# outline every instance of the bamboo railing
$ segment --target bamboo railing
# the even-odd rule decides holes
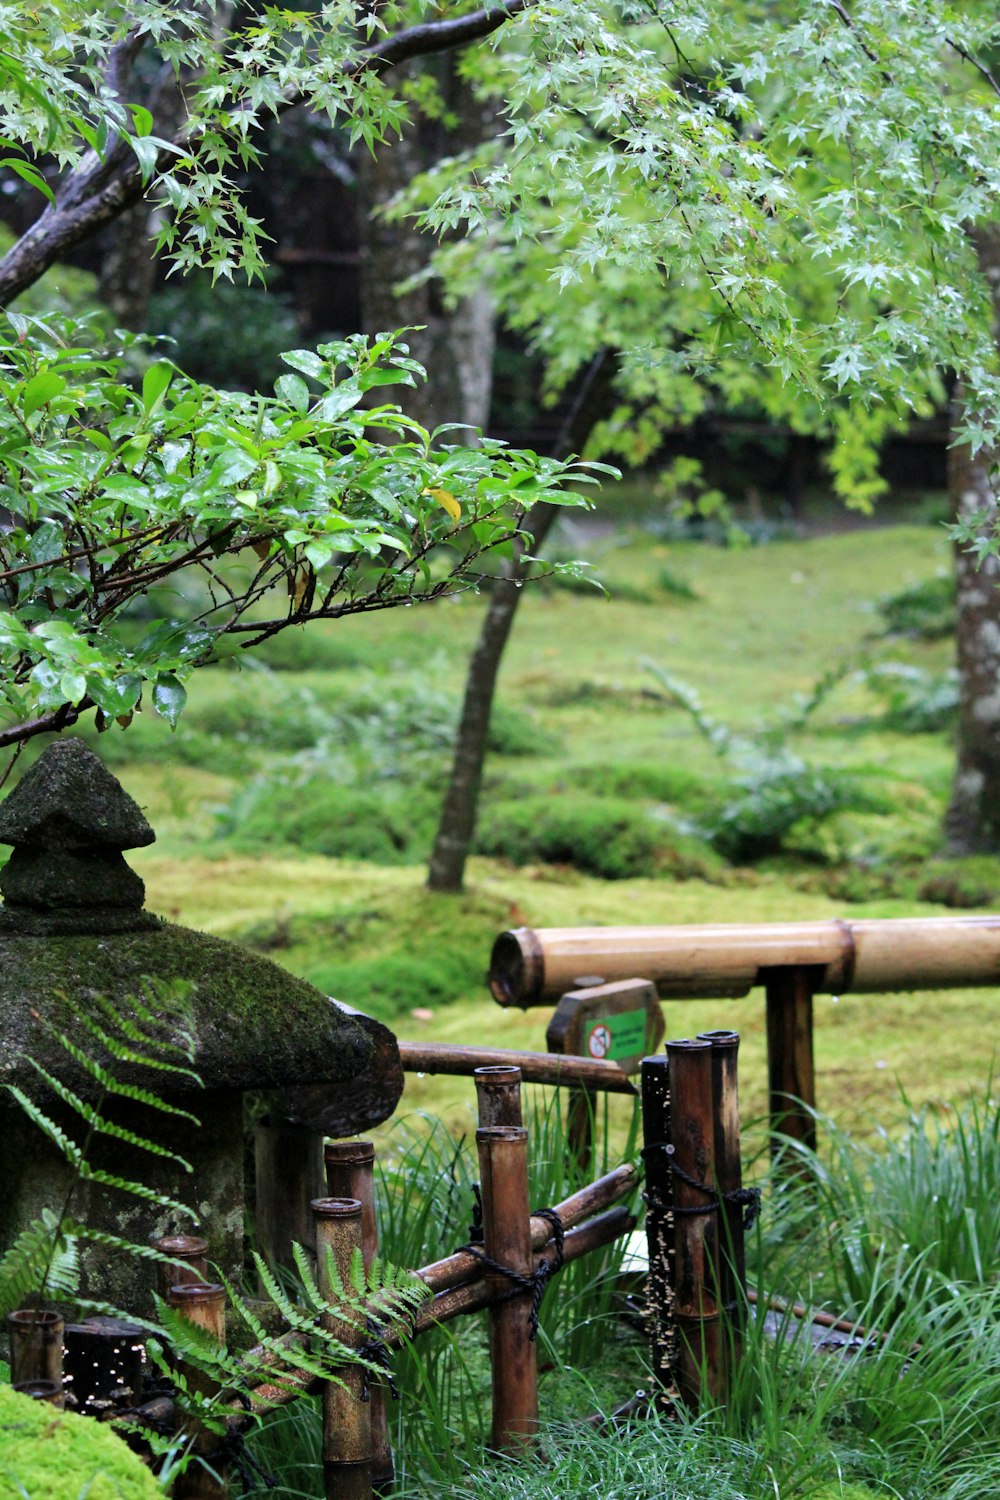
[[[1000,984],[1000,916],[838,920],[793,923],[515,929],[502,933],[494,943],[489,976],[491,992],[500,1005],[542,1006],[585,984],[608,983],[641,977],[654,983],[661,999],[739,998],[758,985],[765,989],[770,1123],[775,1133],[814,1148],[816,1095],[813,1032],[813,997],[817,994],[873,994],[936,989],[973,988]]]

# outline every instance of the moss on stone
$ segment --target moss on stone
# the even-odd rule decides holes
[[[34,1401],[5,1386],[0,1386],[0,1500],[76,1500],[83,1493],[91,1500],[158,1500],[162,1493],[152,1474],[111,1428],[92,1419],[55,1410],[52,1406]]]
[[[313,986],[244,948],[195,931],[163,922],[156,930],[103,935],[89,934],[34,936],[0,933],[0,1082],[27,1082],[36,1078],[23,1060],[29,1055],[75,1086],[88,1086],[84,1076],[73,1077],[66,1056],[31,1013],[50,1019],[60,1029],[71,1029],[74,1008],[87,1006],[89,998],[101,994],[127,1013],[145,975],[162,980],[188,980],[194,985],[195,1068],[205,1088],[248,1090],[352,1078],[368,1068],[374,1047],[363,1029]],[[148,1074],[117,1066],[124,1081],[148,1083]]]

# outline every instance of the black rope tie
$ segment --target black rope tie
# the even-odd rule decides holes
[[[676,1216],[706,1215],[718,1212],[722,1204],[743,1207],[743,1230],[751,1229],[760,1212],[761,1190],[757,1187],[740,1187],[722,1193],[688,1173],[676,1159],[674,1147],[669,1143],[655,1142],[642,1149],[643,1158],[654,1152],[666,1156],[668,1168],[673,1176],[706,1198],[705,1204],[680,1206],[673,1203],[666,1203],[647,1189],[643,1196],[648,1205],[671,1213]]]
[[[377,1366],[379,1381],[387,1386],[393,1400],[401,1399],[400,1392],[392,1370],[390,1352],[383,1339],[384,1329],[376,1320],[368,1319],[368,1330],[371,1338],[356,1350],[357,1357],[367,1363],[362,1364],[362,1378],[360,1396],[362,1402],[370,1402],[372,1377],[375,1373],[370,1367]]]
[[[564,1265],[564,1247],[565,1233],[560,1217],[553,1208],[533,1209],[531,1216],[545,1219],[551,1227],[554,1250],[553,1258],[543,1257],[533,1273],[525,1275],[492,1259],[481,1246],[482,1236],[482,1209],[479,1185],[474,1183],[475,1203],[473,1228],[480,1227],[480,1243],[471,1242],[461,1248],[481,1261],[486,1268],[507,1278],[511,1283],[510,1289],[494,1301],[503,1302],[522,1295],[531,1297],[529,1312],[529,1341],[534,1342],[537,1337],[540,1307],[548,1282]]]
[[[280,1479],[268,1471],[256,1458],[247,1446],[244,1432],[235,1426],[229,1429],[216,1446],[202,1461],[215,1471],[230,1466],[238,1473],[243,1495],[259,1485],[275,1491],[281,1487]],[[233,1393],[247,1413],[252,1410],[252,1403],[246,1390],[235,1389]]]

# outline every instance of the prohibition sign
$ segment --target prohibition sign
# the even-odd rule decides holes
[[[610,1050],[611,1044],[611,1035],[609,1027],[601,1023],[593,1028],[588,1038],[588,1051],[593,1058],[605,1058]]]

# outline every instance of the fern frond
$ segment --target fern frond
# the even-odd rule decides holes
[[[131,997],[134,1020],[104,996],[95,997],[97,1005],[112,1026],[124,1036],[139,1045],[153,1045],[157,1054],[174,1053],[192,1063],[196,1048],[193,997],[196,987],[192,982],[177,980],[165,981],[152,976],[144,976],[140,982],[140,993]],[[165,1020],[169,1023],[170,1033],[165,1036],[163,1031]]]
[[[141,1046],[150,1046],[151,1039],[136,1028],[135,1035],[129,1037],[135,1045],[131,1046],[119,1041],[97,1022],[81,1013],[76,1019],[116,1060],[146,1067],[163,1073],[183,1076],[195,1082],[200,1082],[197,1074],[191,1068],[173,1063],[146,1051],[136,1050]]]
[[[57,1215],[51,1209],[44,1209],[41,1215],[22,1230],[0,1259],[0,1319],[17,1308],[30,1297],[38,1294],[43,1284],[45,1292],[52,1297],[69,1296],[76,1287],[79,1275],[79,1257],[74,1238],[60,1229]]]
[[[52,1120],[16,1085],[8,1084],[7,1089],[30,1119],[48,1138],[56,1147],[73,1169],[79,1171],[83,1164],[82,1152],[76,1142]]]
[[[189,1172],[193,1169],[186,1160],[169,1149],[131,1131],[110,1120],[53,1075],[34,1059],[28,1056],[27,1061],[55,1095],[79,1116],[93,1132],[113,1137],[153,1154],[173,1161]],[[97,1081],[102,1083],[106,1071],[98,1066],[88,1070]]]
[[[72,1234],[75,1239],[101,1245],[107,1248],[118,1250],[132,1257],[157,1264],[163,1264],[166,1257],[151,1244],[136,1243],[122,1236],[115,1235],[112,1231],[103,1230],[84,1224],[67,1221],[66,1232]],[[194,1213],[190,1210],[185,1210],[186,1214],[193,1219]]]
[[[142,1183],[120,1177],[92,1166],[88,1161],[80,1159],[78,1167],[79,1180],[99,1183],[164,1208],[168,1208],[179,1214],[193,1218],[194,1214],[190,1208],[176,1200]]]
[[[117,1079],[112,1072],[63,1033],[51,1028],[53,1037],[72,1060],[107,1093],[132,1100],[164,1113],[183,1118],[197,1126],[201,1122],[191,1112],[164,1100],[154,1093],[137,1085],[126,1084]],[[93,1027],[93,1023],[80,1016],[81,1022],[107,1047],[107,1034]],[[34,1059],[28,1058],[29,1063],[39,1072],[43,1071]],[[189,1069],[179,1069],[185,1076],[189,1076]]]

